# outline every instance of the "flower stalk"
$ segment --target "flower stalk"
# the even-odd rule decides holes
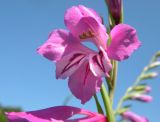
[[[107,80],[106,81],[108,86],[109,96],[104,85],[102,85],[101,92],[101,93],[104,103],[109,122],[115,122],[115,116],[113,112],[113,106],[112,108],[114,98],[114,94],[116,85],[117,76],[118,66],[118,62],[114,60],[112,60],[112,64],[113,68],[111,72],[110,73],[110,77],[105,79]],[[109,22],[110,30],[116,25],[123,22],[123,19],[122,2],[116,2],[118,3],[117,6],[114,6],[115,7],[117,7],[119,11],[117,15],[117,18],[115,15],[113,11],[113,6],[112,5],[116,3],[114,0],[113,4],[112,4],[112,1],[108,0],[106,0],[106,2],[108,6],[109,18]],[[111,43],[112,39],[110,39],[110,43],[109,44]]]
[[[108,4],[109,19],[110,30],[116,25],[122,23],[123,23],[123,7],[122,2],[121,0],[117,1],[117,2],[113,0],[114,1],[106,0],[107,6]],[[114,95],[116,84],[117,77],[118,67],[118,62],[114,60],[112,60],[113,69],[110,82],[111,82],[112,86],[110,87],[109,88],[109,95],[112,103],[113,105]],[[115,8],[116,12],[115,14],[114,10]],[[112,39],[111,40],[112,42]]]
[[[117,61],[113,61],[113,66],[114,66],[113,70],[113,74],[111,82],[112,84],[112,88],[111,86],[109,90],[109,94],[112,104],[113,104],[114,97],[114,93],[116,85],[117,76],[118,66],[118,62]]]
[[[108,121],[111,122],[115,122],[115,118],[112,107],[112,103],[111,103],[110,99],[106,90],[106,88],[104,84],[102,84],[101,90],[100,90],[104,104],[105,110],[106,110],[106,114],[108,118]]]

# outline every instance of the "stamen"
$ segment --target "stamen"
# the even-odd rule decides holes
[[[81,33],[83,34],[79,35],[80,40],[81,39],[85,39],[87,37],[87,33]]]
[[[80,39],[86,39],[94,37],[95,35],[90,29],[88,32],[84,32],[80,35],[79,36]]]
[[[91,31],[88,31],[88,34],[93,37],[94,36],[96,35]]]

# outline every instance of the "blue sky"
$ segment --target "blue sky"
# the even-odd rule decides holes
[[[7,106],[19,106],[26,110],[33,110],[45,108],[62,104],[66,96],[71,94],[67,86],[67,80],[55,80],[55,65],[37,54],[36,51],[37,47],[44,43],[51,31],[58,28],[65,28],[63,21],[64,13],[66,9],[74,5],[82,4],[94,9],[102,16],[104,17],[105,23],[107,23],[107,9],[103,0],[93,0],[95,1],[87,0],[59,0],[57,1],[49,0],[0,0],[0,104]],[[160,0],[124,0],[124,22],[131,25],[136,28],[142,44],[141,48],[134,53],[128,60],[119,63],[119,70],[116,93],[115,104],[127,87],[132,84],[144,66],[148,64],[149,60],[156,51],[160,50],[160,43],[159,28],[160,16],[158,13],[160,10]],[[160,109],[158,109],[160,104],[159,87],[160,85],[160,77],[148,82],[152,87],[152,92],[151,94],[154,98],[152,103],[144,104],[136,102],[132,110],[149,118],[151,122],[159,122],[159,117]],[[92,111],[96,111],[96,107],[94,105],[94,100],[90,101],[83,106],[81,105],[79,100],[73,98],[69,103],[69,105],[81,107]]]

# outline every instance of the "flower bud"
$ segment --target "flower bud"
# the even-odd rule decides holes
[[[158,73],[156,72],[153,72],[145,74],[140,77],[140,80],[145,80],[154,78],[158,76]]]
[[[133,95],[131,99],[136,100],[143,102],[151,102],[152,100],[152,96],[141,94],[135,94],[134,97]]]
[[[107,6],[108,4],[108,9],[114,20],[116,25],[120,23],[121,18],[122,6],[122,0],[106,0]]]
[[[149,93],[150,92],[152,88],[150,86],[142,85],[144,84],[136,86],[132,89],[135,91],[142,93]]]
[[[157,61],[153,63],[149,66],[149,69],[152,69],[157,67],[160,66],[160,61]]]
[[[124,120],[130,120],[132,122],[150,122],[147,120],[148,119],[144,117],[136,114],[130,111],[127,111],[121,114]]]
[[[148,66],[144,68],[146,69],[144,69],[145,71],[150,70],[156,68],[160,66],[160,61],[156,61],[152,63]]]

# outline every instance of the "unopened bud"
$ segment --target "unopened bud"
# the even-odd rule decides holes
[[[147,70],[150,69],[148,70],[159,67],[160,65],[160,61],[155,61],[157,62],[154,62],[147,67]]]
[[[121,114],[124,120],[128,120],[132,122],[148,122],[147,118],[143,117],[144,116],[137,115],[137,114],[130,111],[127,111]]]
[[[141,94],[135,94],[134,97],[133,95],[131,99],[136,100],[143,102],[151,102],[152,100],[152,96]]]
[[[135,91],[142,93],[149,93],[151,91],[151,87],[149,86],[143,85],[140,85],[136,86],[132,89]]]
[[[116,25],[120,23],[121,18],[122,6],[122,0],[106,0],[107,6],[108,4],[108,9],[114,20]]]
[[[158,73],[156,72],[153,72],[145,74],[140,77],[140,80],[145,80],[154,78],[158,76]]]

